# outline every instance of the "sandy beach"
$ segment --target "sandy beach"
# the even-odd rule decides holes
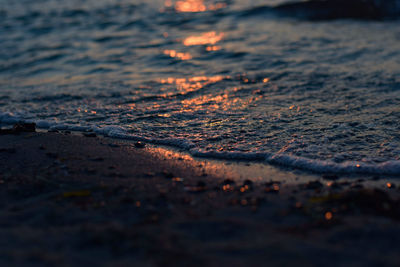
[[[335,175],[324,175],[301,173],[255,163],[214,161],[206,159],[197,159],[178,151],[146,144],[100,137],[91,133],[2,131],[0,137],[0,266],[75,266],[79,265],[116,266],[217,266],[224,264],[231,266],[351,266],[398,266],[400,237],[400,191],[396,184],[382,177],[339,177]],[[238,170],[244,167],[247,177]]]

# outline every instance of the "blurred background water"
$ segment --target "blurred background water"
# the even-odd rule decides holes
[[[150,140],[168,140],[172,144],[184,143],[198,154],[226,157],[249,158],[283,155],[310,161],[321,161],[339,165],[355,161],[374,166],[391,162],[392,173],[400,172],[400,26],[399,20],[378,21],[344,19],[331,21],[310,21],[274,15],[265,5],[277,5],[286,1],[236,0],[217,1],[187,0],[146,0],[70,0],[0,0],[0,110],[3,123],[11,117],[37,121],[49,121],[48,126],[75,125],[95,127],[118,126],[127,130],[126,134]]]

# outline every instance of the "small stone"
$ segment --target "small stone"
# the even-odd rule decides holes
[[[386,183],[387,188],[392,189],[396,188],[396,185],[393,183],[387,182],[389,183]]]
[[[138,141],[133,145],[137,148],[144,148],[145,147],[145,143],[141,142],[142,141]]]

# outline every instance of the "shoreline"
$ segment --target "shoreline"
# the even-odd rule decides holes
[[[203,151],[194,147],[195,146],[190,140],[164,139],[153,139],[129,134],[126,130],[117,126],[98,127],[92,126],[78,126],[62,124],[56,124],[45,121],[26,120],[4,113],[0,113],[0,126],[21,125],[35,125],[37,131],[42,132],[56,132],[76,134],[88,133],[116,140],[122,140],[128,142],[143,142],[151,145],[155,147],[164,147],[172,151],[177,151],[198,159],[205,159],[209,161],[223,161],[236,163],[239,162],[249,162],[256,166],[272,166],[279,170],[298,171],[302,174],[307,175],[329,175],[334,174],[343,177],[365,176],[369,177],[380,176],[387,178],[400,178],[400,160],[396,159],[374,162],[361,160],[351,160],[338,162],[328,159],[309,158],[301,156],[268,152],[231,152]]]
[[[196,158],[177,150],[128,141],[81,134],[30,132],[24,132],[17,134],[0,134],[0,185],[1,213],[0,236],[5,242],[0,243],[0,264],[26,266],[45,263],[63,266],[87,263],[114,266],[134,263],[140,266],[196,266],[228,264],[235,266],[262,264],[267,261],[272,265],[322,265],[353,264],[357,266],[395,266],[400,259],[397,254],[400,242],[400,191],[395,178],[375,180],[365,176],[349,177],[325,176],[280,168],[260,163],[223,161]],[[322,253],[323,257],[316,257],[314,253]]]

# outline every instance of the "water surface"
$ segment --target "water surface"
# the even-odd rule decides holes
[[[306,21],[293,18],[282,18],[266,12],[255,12],[259,6],[268,4],[275,5],[285,1],[174,1],[98,0],[76,1],[46,0],[2,0],[0,7],[0,119],[4,124],[20,119],[37,121],[41,127],[94,129],[111,135],[179,146],[189,150],[192,154],[214,157],[270,161],[318,171],[341,172],[363,172],[400,174],[400,21],[362,21],[358,20]]]

